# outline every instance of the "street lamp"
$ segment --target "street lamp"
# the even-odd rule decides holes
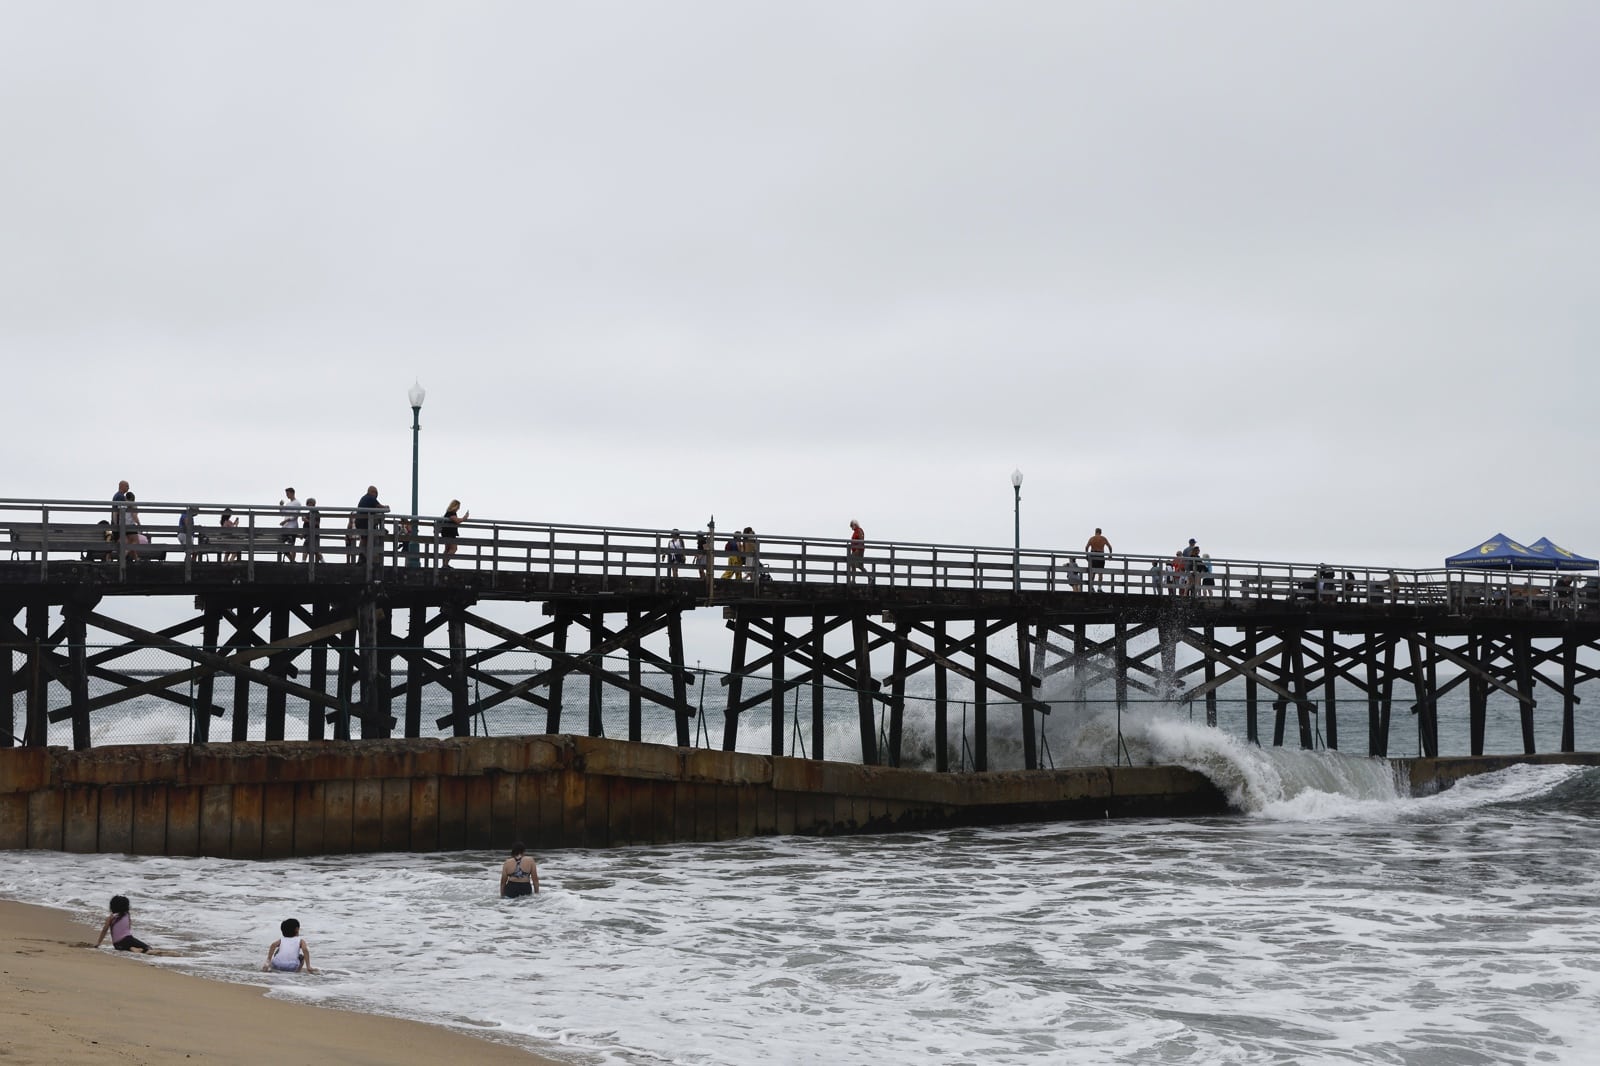
[[[1011,476],[1011,481],[1014,491],[1014,592],[1020,592],[1020,489],[1023,482],[1023,475],[1019,468],[1014,470]]]
[[[426,395],[425,389],[416,381],[408,391],[408,400],[413,413],[413,450],[411,511],[413,518],[419,513],[418,474],[420,419],[420,411]]]

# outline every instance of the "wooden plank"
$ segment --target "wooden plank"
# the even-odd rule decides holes
[[[246,663],[280,654],[354,628],[354,620],[346,619],[288,639],[277,645],[261,645],[227,656],[212,655],[201,649],[171,646],[169,650],[191,659],[199,665],[130,686],[86,701],[82,709],[85,714],[135,697],[186,684],[210,672],[222,671],[258,682],[273,690],[281,690],[309,701],[316,707],[337,707],[337,699],[304,686],[283,680],[266,671],[249,668]],[[96,627],[141,643],[148,641],[157,645],[154,634],[99,613],[91,613],[87,617]],[[73,712],[69,709],[61,718],[70,717]]]

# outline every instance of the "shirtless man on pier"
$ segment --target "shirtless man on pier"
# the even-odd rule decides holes
[[[1103,534],[1102,528],[1097,527],[1085,546],[1089,564],[1088,585],[1090,591],[1094,589],[1098,581],[1097,570],[1103,569],[1107,558],[1113,550],[1111,543]]]

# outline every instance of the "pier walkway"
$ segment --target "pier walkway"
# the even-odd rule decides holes
[[[1272,714],[1272,743],[1282,743],[1292,714],[1302,746],[1340,747],[1339,702],[1353,687],[1367,707],[1366,751],[1385,755],[1393,708],[1418,715],[1424,755],[1436,755],[1438,698],[1466,685],[1474,754],[1482,754],[1484,717],[1490,698],[1516,701],[1529,754],[1539,693],[1555,693],[1562,713],[1562,751],[1575,751],[1579,686],[1599,673],[1600,587],[1594,574],[1395,569],[1358,565],[1213,559],[1200,571],[1194,559],[1115,555],[1095,569],[1082,551],[871,541],[855,556],[847,539],[767,536],[749,544],[736,532],[710,530],[709,551],[697,551],[698,531],[684,531],[681,558],[671,530],[474,520],[446,539],[428,519],[319,507],[317,526],[286,543],[277,508],[232,507],[238,526],[219,529],[220,504],[138,503],[136,543],[109,502],[0,500],[0,708],[0,746],[44,744],[50,722],[71,722],[74,747],[90,747],[93,716],[145,696],[188,708],[194,742],[212,740],[212,719],[228,717],[219,688],[231,688],[232,740],[252,735],[251,689],[265,690],[264,739],[283,739],[290,701],[306,710],[307,738],[469,735],[474,721],[510,702],[543,710],[547,733],[561,733],[566,678],[586,679],[589,735],[602,735],[601,700],[607,687],[628,696],[630,739],[638,739],[644,704],[672,715],[679,744],[689,745],[694,676],[684,661],[682,619],[688,611],[719,609],[732,636],[730,659],[720,678],[725,715],[722,747],[734,749],[742,716],[769,708],[770,753],[782,755],[788,728],[783,697],[805,687],[812,693],[809,756],[824,759],[823,686],[851,689],[859,706],[862,762],[898,764],[909,685],[930,690],[939,769],[949,768],[950,674],[973,711],[973,765],[986,769],[989,704],[1019,715],[1026,768],[1037,767],[1036,718],[1052,709],[1039,693],[1064,671],[1080,690],[1103,686],[1119,704],[1136,697],[1203,703],[1212,722],[1220,693],[1243,693],[1249,739],[1261,741],[1260,714]],[[192,618],[156,631],[138,622],[132,604],[152,597],[194,604]],[[539,604],[540,625],[521,629],[487,618],[478,605],[495,601]],[[494,667],[498,657],[534,654],[542,665],[514,680]],[[172,658],[170,670],[133,672],[130,656],[157,650]],[[450,714],[425,722],[423,692],[435,686],[448,696]]]

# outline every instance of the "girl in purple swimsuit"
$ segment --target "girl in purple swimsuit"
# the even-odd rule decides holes
[[[118,951],[135,951],[148,954],[151,950],[149,946],[131,934],[130,904],[126,896],[116,895],[110,899],[110,913],[105,920],[95,945],[97,949],[109,933],[113,948]]]

